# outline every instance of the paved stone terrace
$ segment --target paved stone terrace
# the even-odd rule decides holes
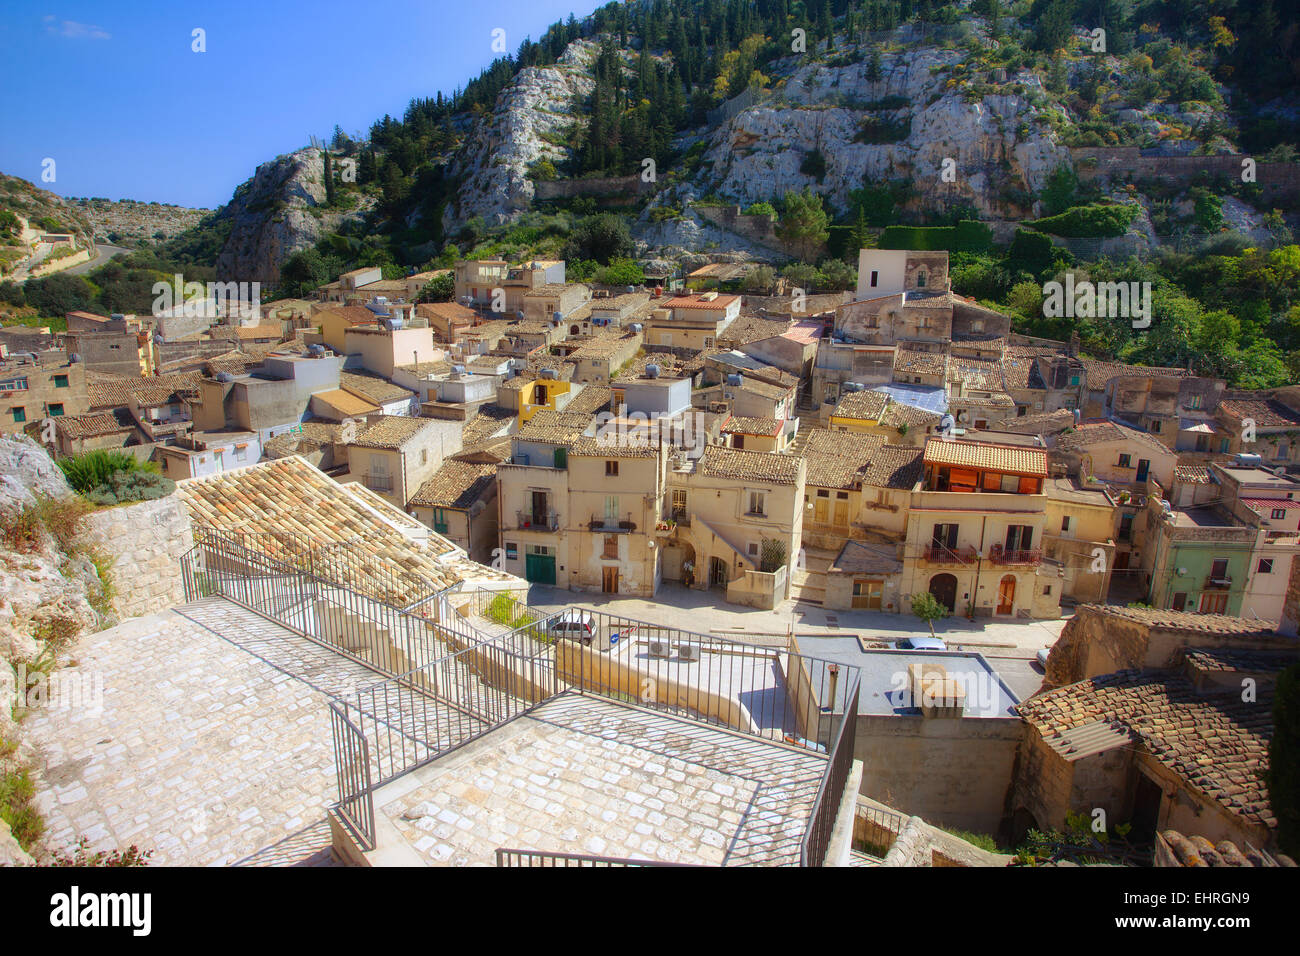
[[[497,847],[716,865],[794,865],[826,763],[824,757],[570,692],[392,786],[376,794],[376,811],[388,817],[407,842],[432,865],[494,865]]]
[[[154,850],[154,865],[311,865],[331,862],[326,809],[337,798],[328,699],[375,683],[380,676],[223,599],[214,597],[130,622],[85,638],[71,651],[78,671],[103,676],[103,707],[98,711],[69,708],[30,712],[24,728],[45,762],[39,800],[53,846],[67,846],[83,835],[98,848],[137,846]]]

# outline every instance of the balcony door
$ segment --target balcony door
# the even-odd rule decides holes
[[[543,491],[532,491],[531,496],[531,521],[534,526],[547,527],[548,515],[548,493]]]
[[[938,523],[933,526],[932,546],[937,549],[945,549],[949,551],[956,551],[958,536],[958,525],[954,523]]]

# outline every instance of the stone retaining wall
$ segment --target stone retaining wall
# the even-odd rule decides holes
[[[112,606],[122,619],[153,613],[183,603],[185,599],[180,558],[193,547],[192,522],[174,494],[165,498],[105,509],[91,513],[83,520],[82,539],[84,545],[114,558],[110,572],[115,595]]]

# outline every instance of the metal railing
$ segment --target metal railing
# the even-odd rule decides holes
[[[1211,575],[1206,577],[1203,590],[1230,590],[1232,585],[1232,580],[1231,576],[1216,577]]]
[[[1042,559],[1042,551],[1038,549],[1022,549],[1002,550],[995,548],[990,551],[989,559],[991,563],[999,566],[1029,564],[1040,564]]]
[[[652,867],[695,866],[692,864],[578,854],[499,848],[496,851],[496,867]]]
[[[558,512],[551,510],[544,513],[538,513],[519,509],[516,513],[516,530],[534,530],[555,531],[559,529]]]
[[[953,565],[967,565],[976,563],[978,557],[973,549],[952,549],[945,547],[932,545],[924,549],[924,560],[930,564]]]
[[[340,797],[337,810],[344,823],[366,850],[374,849],[375,841],[373,794],[371,785],[369,749],[364,734],[348,717],[347,712],[332,700],[330,708],[334,752],[336,761],[336,785]]]
[[[292,546],[274,556],[249,548],[238,536],[202,531],[196,533],[196,547],[182,559],[187,600],[219,594],[386,676],[382,680],[330,703],[338,792],[336,812],[364,849],[375,847],[374,790],[479,738],[567,692],[591,695],[828,756],[800,850],[803,865],[822,865],[854,755],[859,669],[797,654],[785,647],[748,644],[580,608],[549,612],[517,604],[524,623],[503,634],[488,636],[453,608],[451,596],[441,593],[421,602],[422,614],[395,607],[314,573],[309,562],[291,562]],[[483,613],[498,595],[483,592],[467,596],[471,613]]]
[[[829,761],[815,800],[810,820],[802,841],[800,866],[819,867],[824,866],[854,757],[858,711],[859,676],[854,673],[845,689],[845,708],[829,750]]]

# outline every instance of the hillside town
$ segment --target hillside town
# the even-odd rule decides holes
[[[338,793],[307,792],[288,823],[274,794],[254,830],[211,821],[196,831],[157,802],[145,825],[122,829],[102,790],[130,786],[109,754],[98,767],[98,798],[76,783],[53,784],[51,832],[70,839],[82,828],[154,844],[163,863],[240,862],[334,807],[302,840],[305,857],[342,862],[500,863],[501,848],[677,862],[872,865],[1008,865],[1028,837],[1051,832],[1051,861],[1087,856],[1067,835],[1098,798],[1128,836],[1101,858],[1136,865],[1294,865],[1278,847],[1265,774],[1273,683],[1300,658],[1300,386],[1245,391],[1188,371],[1091,360],[1072,342],[1015,335],[1006,316],[953,290],[946,252],[870,249],[860,250],[857,290],[835,296],[745,296],[708,267],[638,288],[567,282],[564,260],[456,262],[449,302],[415,302],[434,273],[386,281],[378,268],[351,270],[302,299],[262,303],[215,295],[151,315],[68,313],[66,332],[19,326],[0,329],[0,422],[18,459],[125,455],[157,472],[166,492],[136,505],[161,532],[105,525],[129,582],[111,603],[123,623],[82,644],[79,667],[138,649],[211,620],[236,647],[274,636],[292,674],[305,653],[350,690],[332,703]],[[700,718],[773,745],[743,756],[774,773],[790,747],[802,752],[772,809],[788,837],[767,838],[732,810],[680,829],[652,806],[701,799],[694,776],[615,799],[617,825],[585,808],[577,828],[546,820],[550,789],[525,830],[509,820],[533,788],[470,794],[510,742],[504,725],[539,706],[578,736],[590,721],[641,721],[608,704],[652,680],[672,689],[636,695],[666,722]],[[404,731],[423,758],[381,753],[365,784],[342,773],[346,734],[413,719],[416,703],[475,712],[474,726]],[[36,740],[62,749],[97,725],[68,724],[54,711],[26,721]],[[740,774],[724,738],[695,738],[723,774]],[[356,673],[370,671],[408,695],[380,705]],[[419,787],[390,806],[372,805],[412,767]],[[483,734],[482,755],[425,760]],[[638,781],[645,757],[629,737],[622,770]],[[540,773],[549,748],[570,745],[531,729]],[[1260,696],[1236,702],[1232,688],[1248,679]],[[825,771],[835,800],[805,787]],[[481,713],[465,702],[502,694]]]
[[[1076,936],[1148,928],[1227,932],[1286,925],[1286,878],[1300,850],[1300,0],[597,0],[571,8],[507,0],[462,6],[386,0],[359,10],[338,0],[225,8],[179,1],[161,6],[0,11],[13,116],[0,150],[0,884],[23,940],[74,929],[187,942],[380,943],[410,886],[406,869],[640,869],[682,881],[711,868],[855,869],[847,888],[887,897],[894,925],[934,924],[932,900],[972,927],[995,913],[1024,934],[1060,930],[1062,907]],[[303,867],[378,869],[331,919],[286,919],[298,901],[320,903]],[[956,891],[897,883],[898,869],[1000,871]],[[500,895],[458,893],[458,916],[499,922]],[[297,50],[347,50],[347,69],[305,68]],[[158,117],[200,117],[197,135],[161,134]]]

